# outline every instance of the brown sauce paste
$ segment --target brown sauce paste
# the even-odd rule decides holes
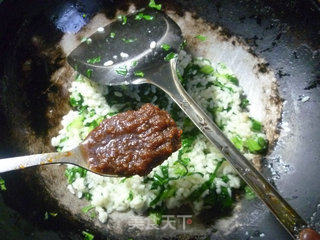
[[[90,133],[80,147],[83,154],[87,160],[90,169],[96,172],[106,174],[115,174],[121,176],[131,176],[137,174],[141,176],[147,175],[154,167],[160,164],[166,159],[175,151],[181,147],[181,136],[182,130],[178,129],[174,121],[167,112],[151,104],[146,104],[136,111],[131,110],[106,119],[96,128]]]

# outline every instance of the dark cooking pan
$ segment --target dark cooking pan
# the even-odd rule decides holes
[[[320,96],[319,90],[320,76],[320,17],[318,1],[233,1],[229,0],[215,1],[162,1],[164,8],[180,25],[190,43],[190,51],[203,56],[208,52],[213,53],[213,58],[233,67],[252,103],[258,98],[255,111],[264,111],[268,138],[272,144],[268,155],[262,159],[262,172],[299,213],[316,229],[320,231],[320,150],[319,146]],[[104,1],[93,0],[71,1],[51,1],[5,0],[0,2],[0,98],[1,102],[0,121],[0,157],[54,151],[50,144],[51,137],[56,135],[61,118],[69,109],[67,91],[73,71],[66,63],[66,49],[62,46],[75,46],[83,34],[87,33],[102,19],[113,19],[119,10],[126,12],[133,2],[138,9],[146,5],[146,1]],[[249,201],[241,198],[231,212],[220,214],[207,212],[196,218],[188,231],[141,231],[128,229],[126,223],[131,213],[118,214],[107,224],[102,224],[81,213],[81,209],[86,203],[67,192],[62,166],[50,166],[3,174],[8,189],[0,194],[0,239],[82,239],[82,230],[95,234],[95,239],[159,239],[163,238],[204,239],[289,239],[289,235],[281,227],[265,206],[257,199]],[[198,32],[205,32],[213,38],[210,45],[198,45],[189,37]],[[65,39],[70,40],[66,45],[60,44]]]

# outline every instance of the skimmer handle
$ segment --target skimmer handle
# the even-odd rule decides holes
[[[228,139],[217,126],[188,94],[184,89],[179,80],[176,73],[176,60],[172,59],[169,64],[163,65],[150,75],[150,80],[149,82],[159,87],[167,93],[179,106],[208,139],[222,152],[224,156],[231,164],[239,174],[244,181],[250,186],[259,197],[269,208],[274,215],[290,234],[292,237],[297,238],[301,229],[305,228],[307,224],[289,204],[280,195],[275,189],[261,174],[240,152]]]

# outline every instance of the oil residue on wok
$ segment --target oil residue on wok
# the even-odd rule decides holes
[[[121,176],[129,176],[137,174],[141,176],[147,175],[154,167],[160,164],[166,159],[175,151],[181,147],[181,143],[180,139],[182,131],[178,129],[174,121],[167,112],[151,104],[146,104],[136,111],[131,110],[106,119],[96,128],[90,133],[81,146],[81,150],[88,162],[90,169],[96,172],[107,174],[113,174]]]

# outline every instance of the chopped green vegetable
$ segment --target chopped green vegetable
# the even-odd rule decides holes
[[[98,57],[87,59],[87,63],[93,64],[98,63],[101,61],[101,57],[99,55]]]
[[[96,218],[97,215],[96,212],[92,211],[94,212],[91,212],[90,217],[92,219]]]
[[[205,65],[200,68],[200,72],[207,75],[211,74],[214,70],[215,69],[211,66],[209,65]]]
[[[86,72],[88,78],[91,78],[93,71],[93,69],[88,69]]]
[[[165,51],[169,51],[171,48],[172,47],[168,44],[161,44],[161,48],[165,50]]]
[[[115,32],[111,32],[110,34],[110,38],[115,38],[115,34],[116,36]]]
[[[67,168],[65,171],[65,175],[67,178],[69,184],[71,184],[75,181],[76,177],[76,173],[79,173],[80,177],[85,177],[87,173],[87,170],[84,169],[79,167],[73,167],[71,168]]]
[[[83,125],[84,116],[81,115],[79,116],[72,121],[67,127],[66,130],[69,131],[71,130],[69,129],[78,129],[82,127]]]
[[[0,190],[2,191],[6,191],[7,189],[5,184],[5,180],[4,179],[0,177]]]
[[[95,207],[93,205],[89,205],[84,207],[80,210],[84,213],[87,213]]]
[[[122,22],[122,25],[125,25],[127,22],[127,16],[123,15],[119,15],[118,14],[117,19]]]
[[[149,5],[147,5],[151,8],[154,8],[158,10],[161,10],[162,5],[160,4],[156,4],[154,0],[150,0]]]
[[[128,72],[126,67],[124,66],[122,67],[120,67],[120,68],[116,70],[116,73],[123,76],[126,76]]]
[[[138,60],[137,62],[136,60],[132,62],[132,67],[133,67],[137,66],[138,62]]]
[[[189,196],[189,200],[194,201],[198,200],[205,191],[210,188],[213,182],[216,177],[218,171],[224,161],[225,160],[218,162],[216,168],[213,173],[210,174],[209,180],[208,180],[202,184],[199,188],[193,191]]]
[[[76,109],[77,110],[81,112],[85,107],[83,105],[83,97],[80,93],[76,92],[73,92],[70,96],[69,101],[70,105]]]
[[[194,38],[200,39],[198,40],[204,41],[208,38],[207,37],[202,35],[198,35]]]
[[[180,43],[179,49],[182,50],[186,47],[187,43],[187,41],[185,38],[181,44]]]
[[[92,40],[91,38],[87,38],[85,37],[81,39],[81,43],[86,42],[88,44],[89,44],[93,41]]]
[[[110,112],[106,115],[111,116],[113,116],[118,114],[118,112]]]
[[[127,199],[130,201],[132,201],[134,196],[133,197],[133,193],[130,189],[129,195]]]
[[[131,43],[137,41],[137,38],[133,39],[127,38],[129,39],[123,38],[122,37],[122,41],[124,41],[126,43]]]
[[[92,194],[88,192],[84,192],[86,193],[83,193],[83,197],[87,200],[89,201],[92,200]]]
[[[252,189],[248,186],[245,186],[244,191],[245,189],[245,198],[249,200],[251,200],[255,198],[256,196]]]
[[[235,76],[228,74],[224,75],[225,79],[226,78],[235,85],[238,86],[239,86],[239,82],[237,78]]]
[[[59,213],[49,212],[46,211],[44,217],[45,220],[48,220],[49,218],[49,216],[56,217],[58,214]]]
[[[245,142],[244,144],[247,149],[248,149],[250,153],[262,153],[266,151],[267,149],[267,145],[268,145],[267,141],[263,138],[262,137],[258,137],[257,139],[252,138],[248,138]]]
[[[149,212],[148,216],[156,225],[160,225],[162,221],[163,213],[164,215],[164,210],[159,208],[154,208],[156,209],[150,209]]]
[[[173,52],[169,52],[171,53],[167,54],[165,58],[163,58],[167,61],[169,61],[177,56],[177,54]]]
[[[250,104],[248,99],[244,97],[242,97],[241,100],[240,106],[242,109],[246,109],[249,104]]]
[[[251,129],[253,131],[257,132],[261,132],[262,130],[262,126],[261,122],[258,121],[252,118],[250,119],[252,124]]]
[[[94,235],[91,234],[91,233],[84,231],[82,231],[82,235],[84,236],[84,240],[93,240],[94,239]]]
[[[243,150],[243,143],[242,139],[238,136],[236,136],[231,139],[232,143],[236,146],[235,147],[241,151]]]
[[[144,19],[149,21],[154,19],[154,16],[148,15],[149,14],[145,14],[141,12],[139,13],[135,16],[135,20],[139,20]]]
[[[99,125],[100,125],[100,124],[105,118],[106,117],[102,116],[98,118],[89,123],[86,123],[85,126],[88,127],[89,127],[93,129]]]
[[[144,72],[140,71],[135,71],[134,74],[135,76],[140,77],[144,77]]]

